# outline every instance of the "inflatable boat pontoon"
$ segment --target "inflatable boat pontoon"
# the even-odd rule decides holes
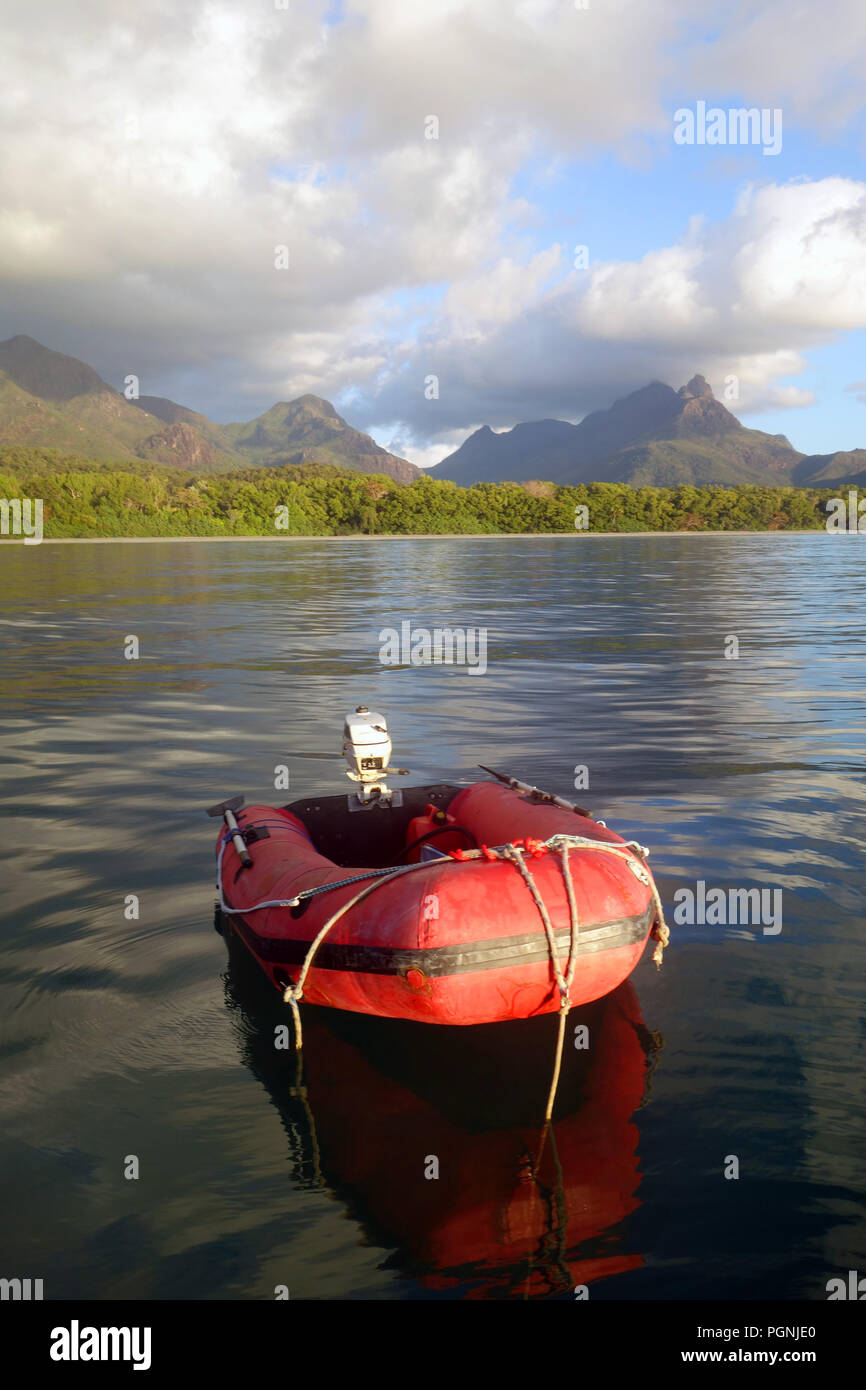
[[[236,933],[286,999],[380,1016],[443,1024],[471,1025],[532,1017],[593,1001],[611,992],[631,974],[652,934],[658,960],[668,936],[643,847],[626,841],[577,806],[506,777],[462,787],[445,783],[393,791],[386,785],[391,749],[384,717],[361,706],[346,718],[344,752],[358,790],[348,795],[304,798],[284,807],[245,805],[241,796],[218,804],[207,813],[225,820],[217,845],[221,921]]]

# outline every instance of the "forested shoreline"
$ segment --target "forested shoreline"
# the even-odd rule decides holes
[[[44,538],[222,536],[331,536],[361,534],[456,534],[774,530],[820,530],[826,526],[828,500],[839,495],[839,488],[682,486],[658,487],[608,483],[562,486],[546,482],[484,483],[465,488],[426,475],[406,486],[381,475],[367,475],[328,465],[253,469],[203,476],[143,461],[114,463],[65,455],[51,449],[0,448],[0,498],[42,498]]]

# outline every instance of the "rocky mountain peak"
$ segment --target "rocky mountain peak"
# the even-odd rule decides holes
[[[307,393],[284,404],[296,414],[308,414],[333,421],[342,421],[334,406],[328,401],[311,393]]]
[[[695,374],[687,384],[679,389],[678,395],[685,399],[706,397],[712,400],[715,399],[712,389],[702,374]]]

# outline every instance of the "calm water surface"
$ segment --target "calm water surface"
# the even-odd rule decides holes
[[[0,940],[2,1275],[45,1278],[45,1297],[269,1299],[284,1284],[293,1298],[568,1298],[582,1281],[596,1298],[824,1298],[827,1278],[866,1266],[864,1206],[866,933],[864,929],[864,715],[866,631],[861,537],[785,536],[8,546],[1,551],[6,895]],[[479,760],[568,796],[576,764],[589,766],[590,789],[576,794],[618,830],[647,844],[669,918],[681,886],[781,888],[784,927],[676,925],[661,973],[645,957],[628,986],[588,1012],[593,1054],[567,1053],[554,1134],[534,1185],[527,1177],[552,1062],[554,1018],[474,1030],[441,1030],[306,1010],[307,1091],[298,1092],[291,1055],[273,1049],[274,1027],[287,1020],[279,999],[213,930],[213,836],[204,807],[237,791],[264,802],[340,790],[342,713],[362,701],[389,716],[397,761],[419,782],[473,780]],[[489,670],[381,667],[378,631],[409,618],[415,626],[486,626]],[[290,794],[274,793],[274,767],[289,765]],[[140,661],[123,660],[126,635],[140,638]],[[423,1178],[427,1155],[439,1156],[440,1180]],[[126,895],[139,895],[139,920],[125,920]],[[124,1178],[127,1155],[139,1158],[139,1179]],[[739,638],[739,660],[724,659],[729,635]]]

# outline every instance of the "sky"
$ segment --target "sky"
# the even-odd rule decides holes
[[[7,0],[0,72],[0,339],[21,332],[88,362],[118,389],[134,373],[144,394],[167,396],[222,422],[250,419],[277,402],[313,391],[391,450],[426,466],[448,455],[474,428],[551,417],[573,421],[656,379],[678,388],[698,371],[745,424],[787,437],[805,454],[866,446],[866,7],[861,0],[733,0],[721,7],[690,0],[215,0],[209,3]],[[765,113],[763,130],[741,129],[726,113],[741,107]]]

